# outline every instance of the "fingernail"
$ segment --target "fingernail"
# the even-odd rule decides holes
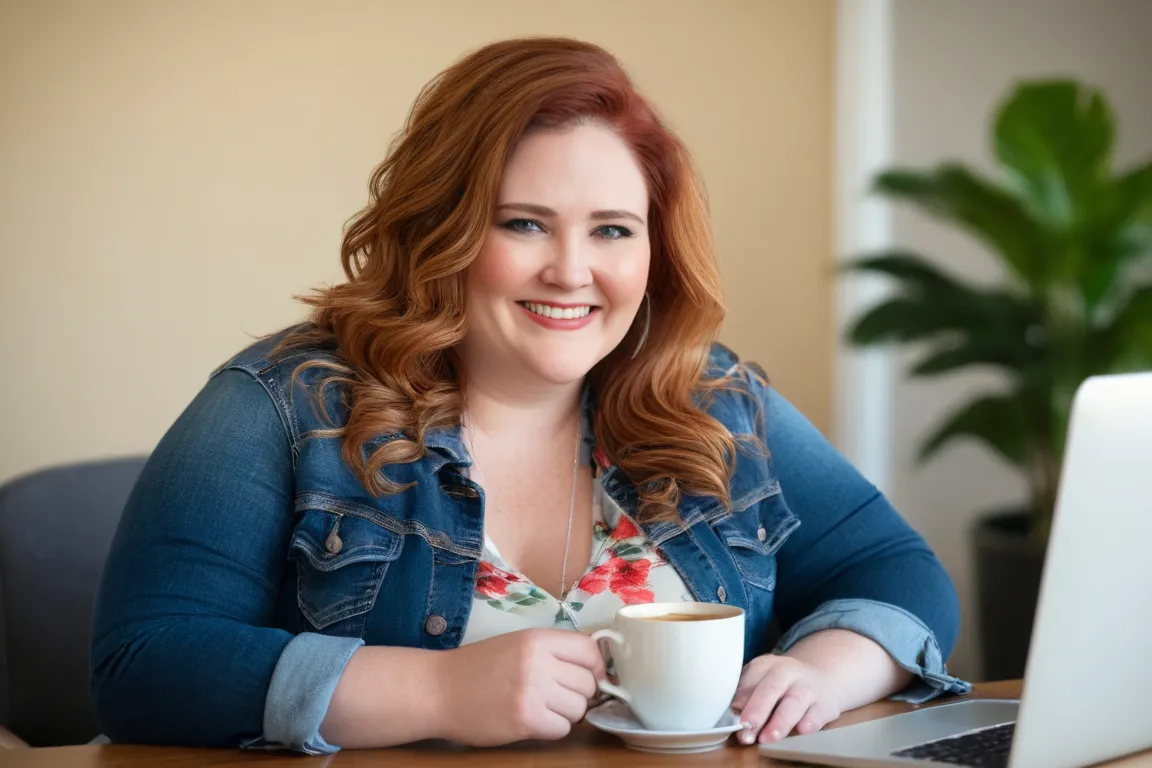
[[[752,744],[754,739],[754,735],[751,730],[744,730],[739,735],[739,739],[743,744],[747,745]]]
[[[761,739],[762,743],[773,743],[777,741],[781,738],[780,732],[777,730],[771,730],[762,734]]]

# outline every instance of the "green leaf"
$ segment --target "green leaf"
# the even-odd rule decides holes
[[[1119,289],[1124,268],[1135,259],[1152,253],[1152,162],[1122,176],[1114,183],[1102,187],[1096,196],[1094,218],[1084,226],[1081,236],[1085,260],[1081,282],[1085,303],[1091,311]]]
[[[1094,330],[1090,339],[1088,352],[1091,360],[1089,373],[1113,373],[1146,370],[1152,370],[1152,285],[1145,285],[1132,292],[1111,323]]]
[[[573,602],[569,604],[570,609],[577,612],[581,610],[584,606],[584,602]]]
[[[1020,366],[1035,358],[1038,351],[1030,341],[1038,335],[1031,330],[1043,321],[1042,310],[1024,295],[1002,289],[982,289],[964,284],[916,255],[901,251],[890,251],[861,258],[848,265],[848,269],[878,273],[896,278],[900,283],[897,295],[860,316],[849,328],[849,340],[858,345],[923,340],[943,335],[943,347],[931,351],[913,373],[932,374],[971,364]]]
[[[862,257],[846,264],[842,269],[854,271],[871,272],[895,278],[912,287],[928,290],[962,290],[957,280],[945,273],[919,254],[903,250],[887,250]]]
[[[1012,194],[960,165],[946,164],[929,173],[899,170],[885,172],[876,177],[875,188],[881,193],[913,203],[930,215],[961,226],[993,249],[1013,272],[1030,285],[1044,285],[1053,267],[1047,262],[1051,249],[1046,233]]]
[[[930,351],[911,368],[910,373],[915,376],[930,376],[976,365],[1007,367],[1016,370],[1030,363],[1035,354],[1028,346],[1013,339],[1006,339],[998,335],[990,337],[969,336],[953,345]]]
[[[965,338],[972,337],[974,345],[984,347],[993,344],[1012,349],[1011,359],[1024,360],[1033,356],[1034,352],[1029,345],[1029,329],[1041,322],[1040,309],[1013,294],[1002,291],[974,291],[951,295],[930,294],[896,296],[864,312],[848,327],[848,339],[857,345],[924,340],[946,333],[950,347],[961,344]]]
[[[499,609],[503,609],[504,607],[503,602],[497,599],[487,599],[487,604],[494,608]]]
[[[889,342],[907,342],[931,336],[950,327],[950,323],[919,298],[897,297],[881,303],[867,311],[854,321],[848,332],[848,338],[853,344],[863,346]]]
[[[1120,197],[1126,202],[1125,211],[1129,214],[1123,217],[1124,223],[1137,229],[1141,232],[1140,239],[1146,246],[1152,242],[1152,161],[1122,176],[1115,183],[1121,192]]]
[[[936,431],[923,442],[920,451],[920,461],[926,461],[945,445],[959,437],[971,437],[982,441],[1014,465],[1021,466],[1028,462],[1032,451],[1031,438],[1036,432],[1031,427],[1028,411],[1024,404],[1026,399],[1018,395],[991,395],[981,397],[955,410]]]
[[[933,175],[907,169],[892,169],[879,173],[874,182],[874,186],[877,191],[898,198],[904,198],[919,204],[935,213],[940,206],[938,185]]]
[[[1093,197],[1101,180],[1107,176],[1114,137],[1114,126],[1110,107],[1100,92],[1069,79],[1026,83],[1018,87],[1000,108],[993,124],[996,157],[1008,172],[1028,210],[1052,230],[1071,231],[1093,206]]]
[[[1131,336],[1134,347],[1140,350],[1145,360],[1144,367],[1152,367],[1152,285],[1143,287],[1136,292],[1130,301],[1123,316],[1126,329]]]

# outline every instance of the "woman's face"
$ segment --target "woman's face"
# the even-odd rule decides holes
[[[478,259],[469,267],[466,282],[468,329],[460,354],[470,371],[477,366],[502,375],[560,384],[576,382],[621,342],[634,320],[646,288],[649,265],[648,196],[642,171],[626,144],[612,130],[599,124],[582,124],[567,129],[530,131],[516,146],[505,167],[491,225]]]

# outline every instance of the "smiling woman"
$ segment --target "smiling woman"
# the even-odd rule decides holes
[[[693,394],[718,384],[699,375],[724,318],[720,280],[701,185],[685,148],[661,121],[612,56],[601,49],[568,39],[488,45],[457,62],[424,88],[391,152],[371,177],[372,200],[347,229],[342,254],[348,281],[312,296],[314,328],[300,329],[281,342],[276,353],[298,344],[339,343],[339,361],[307,360],[305,366],[328,367],[364,407],[353,408],[344,424],[344,456],[370,490],[393,490],[381,467],[422,456],[426,431],[460,424],[466,395],[475,402],[483,391],[532,400],[541,393],[555,403],[572,403],[583,384],[602,395],[593,414],[600,445],[636,486],[642,511],[655,519],[674,520],[681,493],[727,498],[729,462],[737,447],[730,432],[696,405]],[[361,446],[384,431],[402,436],[366,455]],[[591,310],[583,323],[569,323],[556,313],[585,306]],[[523,302],[536,304],[543,312],[529,312]]]
[[[819,729],[846,710],[900,690],[919,699],[968,687],[944,671],[958,623],[955,593],[934,555],[880,494],[749,364],[715,342],[724,310],[706,206],[688,153],[606,50],[577,40],[530,38],[490,44],[455,63],[423,90],[390,153],[372,175],[368,205],[349,223],[341,252],[346,281],[311,294],[312,320],[257,342],[221,366],[156,448],[122,516],[97,600],[92,650],[94,699],[102,727],[114,741],[292,749],[314,753],[443,737],[476,746],[561,737],[583,716],[606,670],[591,633],[609,626],[620,607],[644,603],[727,602],[744,616],[743,672],[733,698],[745,743]]]

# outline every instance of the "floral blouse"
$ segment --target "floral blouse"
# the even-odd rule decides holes
[[[502,558],[494,543],[485,535],[484,548],[476,579],[472,608],[462,643],[474,642],[512,631],[531,628],[573,629],[588,634],[611,625],[616,612],[621,606],[657,602],[690,601],[694,599],[678,574],[647,541],[642,531],[605,492],[598,477],[593,477],[593,539],[591,559],[578,583],[569,591],[562,602],[518,572]]]

